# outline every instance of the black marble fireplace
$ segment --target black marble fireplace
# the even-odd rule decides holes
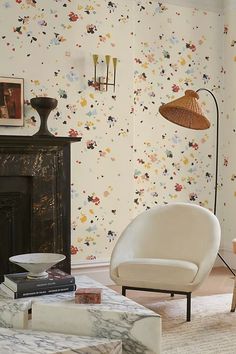
[[[24,271],[19,267],[15,266],[9,262],[9,257],[13,255],[31,252],[49,252],[62,253],[66,255],[66,260],[60,263],[60,268],[69,273],[71,269],[70,244],[70,148],[71,142],[79,142],[81,138],[60,137],[14,136],[0,136],[0,276],[2,281],[3,274],[18,271]]]

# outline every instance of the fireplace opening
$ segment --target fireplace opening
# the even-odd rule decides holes
[[[23,269],[9,262],[9,257],[18,254],[31,252],[31,232],[30,234],[31,226],[31,200],[32,178],[23,176],[18,177],[12,176],[0,176],[0,224],[1,236],[0,259],[0,265],[1,273],[5,274],[18,271],[23,271]],[[1,281],[3,280],[3,276],[1,275]]]

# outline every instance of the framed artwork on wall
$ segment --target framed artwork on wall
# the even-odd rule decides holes
[[[23,126],[23,119],[24,115],[23,111],[24,97],[24,78],[15,78],[1,77],[0,75],[0,126]]]

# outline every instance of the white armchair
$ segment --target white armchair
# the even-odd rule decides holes
[[[187,203],[174,203],[166,205],[162,205],[146,211],[137,216],[125,229],[118,240],[112,252],[110,267],[110,276],[115,283],[122,286],[122,294],[125,295],[127,289],[153,291],[175,294],[183,294],[187,296],[187,321],[191,321],[191,294],[203,281],[212,269],[219,248],[221,231],[218,220],[214,214],[207,209],[200,206]]]

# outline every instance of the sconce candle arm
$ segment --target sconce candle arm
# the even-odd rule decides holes
[[[97,81],[96,76],[96,65],[95,63],[94,70],[94,82],[96,82]]]
[[[106,92],[108,89],[108,82],[109,68],[109,64],[107,64],[107,68],[106,77]]]
[[[113,65],[114,69],[113,76],[114,77],[113,82],[113,90],[115,93],[116,78],[116,72],[117,62],[117,58],[113,58]]]
[[[114,66],[114,72],[113,76],[114,74],[113,88],[113,92],[115,92],[116,76],[116,69]]]
[[[106,66],[106,70],[107,68],[106,73],[106,92],[108,89],[108,82],[109,70],[110,56],[111,55],[107,55],[105,56]]]

